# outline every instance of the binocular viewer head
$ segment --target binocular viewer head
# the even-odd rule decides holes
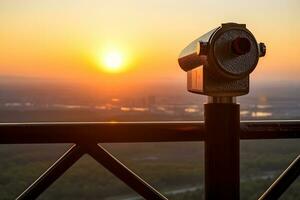
[[[249,93],[249,75],[255,68],[260,57],[264,56],[266,52],[266,46],[262,43],[258,44],[252,33],[248,30],[244,24],[228,23],[220,26],[212,30],[195,40],[182,50],[178,59],[179,64],[182,69],[187,72],[188,86],[188,90],[191,92],[213,96],[237,96]]]

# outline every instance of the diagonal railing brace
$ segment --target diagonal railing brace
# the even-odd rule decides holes
[[[141,178],[129,169],[116,158],[102,147],[95,143],[93,144],[87,144],[86,149],[87,153],[91,156],[108,170],[139,194],[146,199],[151,200],[167,200],[167,198],[165,197]]]
[[[259,199],[260,200],[270,200],[279,199],[279,198],[300,175],[300,156],[299,154],[296,158],[289,166],[278,178],[268,189]]]
[[[63,155],[44,173],[33,183],[20,195],[15,199],[20,200],[30,200],[35,199],[42,193],[54,182],[80,158],[83,154],[82,150],[81,150],[80,146],[76,145],[74,145]]]

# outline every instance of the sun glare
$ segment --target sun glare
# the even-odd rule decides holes
[[[103,69],[108,72],[114,73],[121,72],[124,68],[124,59],[122,53],[118,51],[109,51],[103,54],[102,61]]]

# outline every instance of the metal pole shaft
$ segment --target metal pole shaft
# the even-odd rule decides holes
[[[219,101],[212,101],[204,105],[205,111],[205,130],[206,134],[205,139],[205,200],[223,199],[238,200],[239,198],[240,182],[239,159],[239,141],[240,119],[240,108],[238,104],[228,101],[223,102],[218,100]]]

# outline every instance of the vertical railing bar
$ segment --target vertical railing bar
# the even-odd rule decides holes
[[[87,150],[86,150],[89,155],[91,156],[108,170],[135,191],[146,199],[153,200],[159,200],[159,199],[163,200],[167,200],[167,198],[165,197],[141,178],[129,169],[122,163],[105,149],[99,145],[95,143],[96,144],[89,144],[86,146]]]
[[[54,182],[68,169],[83,155],[83,153],[80,146],[74,144],[70,149],[66,152],[50,167],[33,183],[20,195],[15,199],[20,200],[30,200],[35,199],[43,192]]]
[[[277,179],[267,190],[259,199],[260,200],[272,200],[279,199],[279,198],[289,187],[297,178],[300,174],[300,156],[299,154],[296,158],[289,166]]]

